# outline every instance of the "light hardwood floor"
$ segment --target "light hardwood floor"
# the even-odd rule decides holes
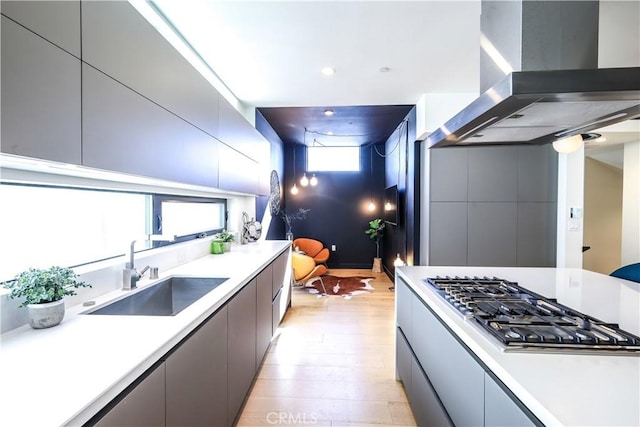
[[[343,270],[333,269],[328,273],[338,276],[360,275],[376,278],[370,282],[375,289],[372,293],[357,295],[348,300],[338,296],[319,297],[308,293],[306,289],[295,287],[292,294],[292,305],[284,319],[263,363],[238,422],[238,427],[261,426],[314,426],[351,427],[416,426],[402,385],[395,380],[394,292],[388,289],[392,284],[385,274],[375,274],[368,270]]]

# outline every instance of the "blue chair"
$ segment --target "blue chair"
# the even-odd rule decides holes
[[[628,280],[640,283],[640,263],[634,263],[622,267],[609,274],[611,276]]]

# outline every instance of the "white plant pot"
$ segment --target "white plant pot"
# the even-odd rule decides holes
[[[65,308],[64,299],[63,299],[49,303],[39,304],[31,304],[27,305],[29,321],[29,325],[33,328],[40,329],[52,327],[58,325],[63,320],[65,313]]]
[[[380,258],[374,258],[373,263],[372,273],[382,273],[382,259]]]

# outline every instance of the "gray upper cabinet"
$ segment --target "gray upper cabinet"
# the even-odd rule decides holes
[[[517,201],[518,183],[518,147],[508,146],[504,147],[476,147],[468,151],[469,160],[468,181],[468,201],[497,202],[513,202]]]
[[[259,166],[256,161],[239,152],[226,144],[219,143],[219,187],[224,190],[235,191],[251,194],[257,194],[259,189]]]
[[[80,58],[80,1],[1,1],[0,6],[3,14],[73,55]]]
[[[87,1],[82,3],[82,55],[83,61],[102,71],[130,88],[203,130],[216,138],[218,131],[218,92],[172,45],[127,2],[117,1]]]
[[[218,138],[223,142],[227,144],[261,164],[270,164],[270,144],[251,123],[224,98],[220,96],[219,101],[219,129]]]
[[[80,60],[3,16],[2,21],[2,108],[1,112],[2,130],[2,152],[10,154],[75,164],[81,164],[80,119]]]
[[[81,67],[80,60],[2,15],[1,30],[1,141],[1,150],[5,153],[75,164],[81,164],[81,112],[80,79]],[[3,13],[6,7],[2,1]]]
[[[83,63],[83,129],[83,165],[103,169],[199,185],[217,187],[218,146],[219,142],[212,137],[187,123],[178,117],[89,66]]]

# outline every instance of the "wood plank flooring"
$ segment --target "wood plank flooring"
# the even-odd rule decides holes
[[[372,293],[357,295],[348,300],[338,296],[318,297],[299,287],[293,287],[292,304],[271,345],[238,421],[238,427],[269,426],[307,426],[354,427],[415,426],[416,424],[401,383],[395,381],[394,293],[387,289],[393,284],[385,274],[375,274],[368,270],[344,270],[332,269],[329,274],[341,276],[361,275],[376,278],[369,283],[376,289]]]

